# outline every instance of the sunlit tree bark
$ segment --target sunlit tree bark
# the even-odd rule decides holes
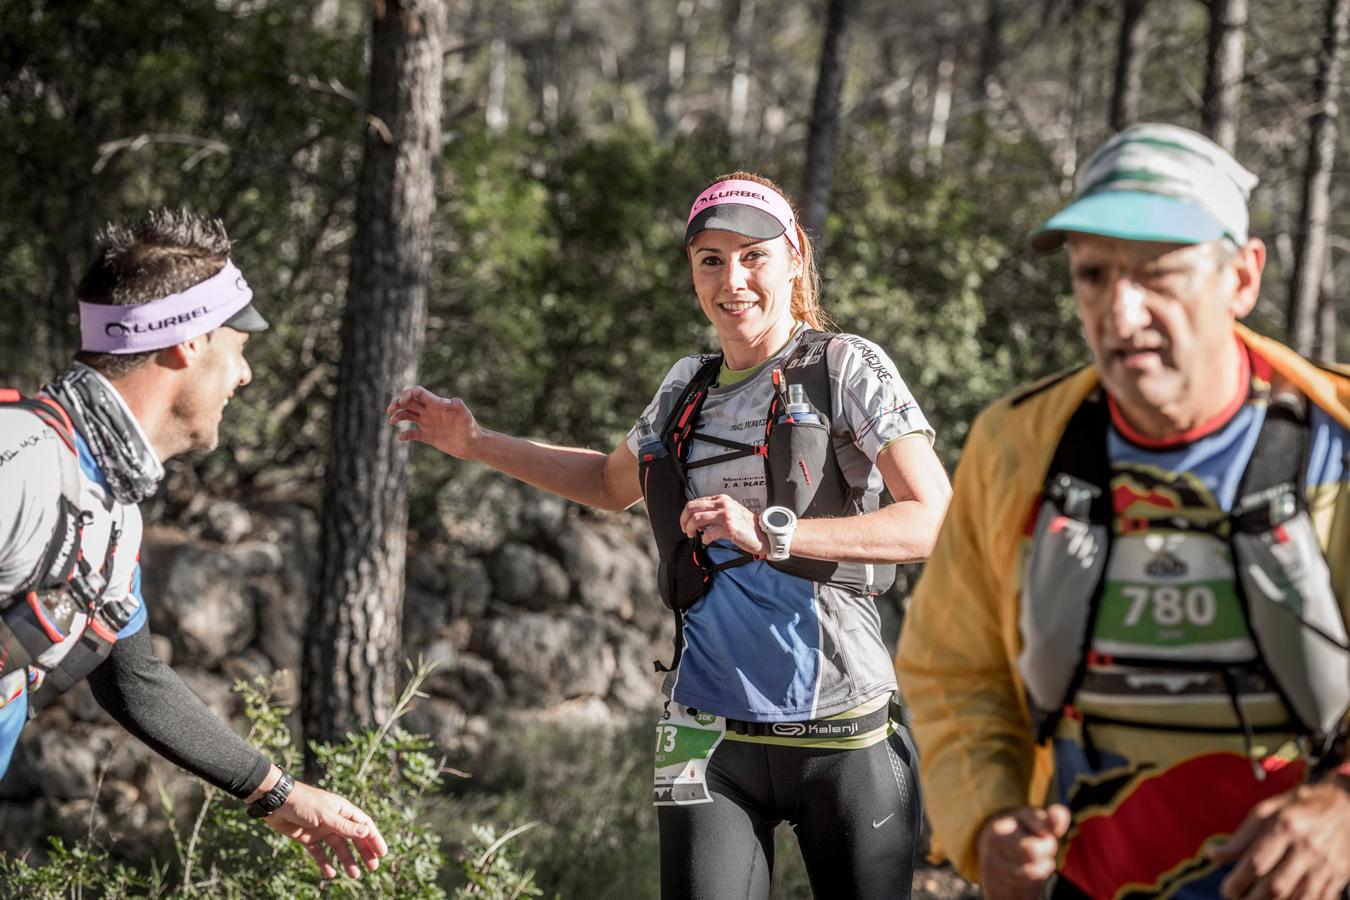
[[[1248,0],[1209,0],[1210,18],[1202,128],[1215,142],[1230,152],[1235,149],[1240,116],[1240,99],[1245,66],[1245,46],[1248,18]]]
[[[1335,329],[1334,299],[1323,305],[1321,290],[1326,272],[1331,183],[1337,138],[1338,105],[1343,58],[1347,41],[1347,18],[1350,14],[1350,0],[1326,0],[1321,52],[1319,56],[1315,111],[1311,119],[1307,161],[1304,173],[1301,213],[1295,236],[1294,269],[1292,273],[1287,325],[1295,348],[1305,354],[1330,351],[1334,357]],[[1331,331],[1318,340],[1318,331]]]
[[[356,222],[348,295],[342,323],[342,345],[321,514],[320,570],[305,649],[302,715],[308,740],[339,740],[347,730],[369,726],[389,716],[398,676],[407,525],[406,445],[398,442],[383,413],[394,392],[415,382],[425,329],[437,163],[441,145],[441,83],[446,11],[442,0],[376,0],[372,17],[369,121],[357,189]]]

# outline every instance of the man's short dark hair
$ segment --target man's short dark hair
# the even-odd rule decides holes
[[[95,259],[77,287],[77,297],[82,302],[106,305],[138,306],[184,290],[217,273],[230,254],[231,244],[222,222],[217,219],[208,219],[186,210],[156,209],[132,224],[109,223],[99,235]],[[90,366],[110,378],[122,376],[148,361],[157,351],[128,354],[93,353],[82,351],[74,356],[77,361]]]

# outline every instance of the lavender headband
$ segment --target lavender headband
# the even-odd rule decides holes
[[[82,350],[95,353],[128,354],[163,349],[204,334],[218,327],[250,303],[252,292],[239,269],[227,258],[221,272],[181,292],[137,306],[106,305],[79,302]]]

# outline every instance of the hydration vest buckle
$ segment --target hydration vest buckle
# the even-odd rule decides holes
[[[1051,486],[1051,494],[1058,500],[1064,513],[1071,517],[1083,520],[1088,518],[1093,501],[1102,494],[1100,489],[1086,482],[1064,473],[1059,473]]]
[[[1269,514],[1271,523],[1283,523],[1294,517],[1297,511],[1297,499],[1292,491],[1285,491],[1271,498],[1269,502]]]

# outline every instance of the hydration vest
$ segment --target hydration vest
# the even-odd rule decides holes
[[[789,507],[800,518],[856,516],[876,509],[880,502],[863,488],[851,487],[839,467],[831,438],[831,389],[826,350],[834,334],[807,329],[782,365],[773,370],[774,397],[769,406],[763,444],[747,444],[695,431],[699,413],[722,367],[722,355],[707,356],[686,386],[654,440],[639,446],[639,478],[658,554],[658,587],[664,604],[675,613],[674,659],[670,665],[654,664],[659,672],[676,668],[683,648],[683,614],[706,594],[716,572],[759,560],[785,573],[859,593],[878,594],[894,582],[896,566],[838,562],[795,557],[773,562],[721,544],[717,550],[734,554],[728,560],[715,564],[701,540],[684,535],[678,521],[688,499],[692,497],[687,470],[754,455],[764,459],[769,505]],[[789,386],[800,385],[814,416],[797,418],[787,412]],[[688,459],[694,440],[718,445],[728,451],[690,463]]]
[[[1311,756],[1325,761],[1342,736],[1350,706],[1350,645],[1345,624],[1307,506],[1305,485],[1309,435],[1306,401],[1300,394],[1272,392],[1265,418],[1227,517],[1202,529],[1228,546],[1240,609],[1256,651],[1251,660],[1107,656],[1091,649],[1112,549],[1114,513],[1107,439],[1110,413],[1100,387],[1071,416],[1049,466],[1023,574],[1019,625],[1024,644],[1016,663],[1027,689],[1037,741],[1049,739],[1064,716],[1083,720],[1084,747],[1090,759],[1097,756],[1085,726],[1093,723],[1195,733],[1241,733],[1250,757],[1253,732],[1239,699],[1238,680],[1254,678],[1269,683],[1286,709],[1292,726],[1255,731],[1296,732],[1310,741]],[[1227,691],[1239,726],[1235,728],[1144,722],[1081,715],[1073,704],[1089,664],[1219,673]]]
[[[30,694],[45,686],[42,696],[50,698],[74,686],[104,660],[134,612],[133,603],[111,604],[103,601],[120,531],[113,525],[101,568],[95,571],[82,552],[83,529],[88,520],[80,505],[82,481],[74,428],[67,413],[51,398],[23,398],[14,390],[0,389],[0,407],[23,409],[35,415],[62,440],[58,450],[61,483],[56,527],[36,569],[14,592],[0,600],[0,678],[27,668]]]

